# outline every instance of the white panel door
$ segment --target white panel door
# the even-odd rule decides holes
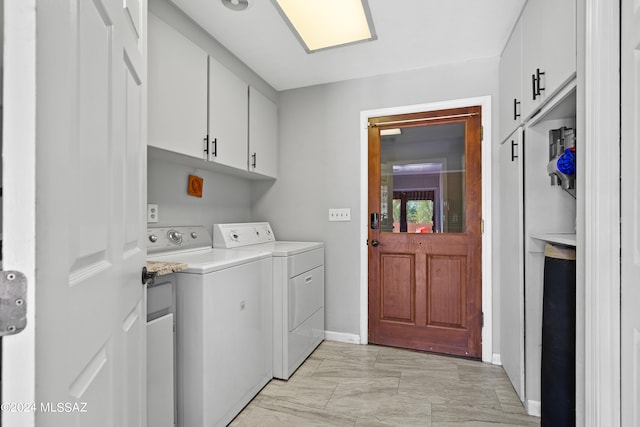
[[[255,88],[251,87],[249,89],[249,171],[273,178],[277,178],[278,136],[278,116],[277,105],[267,98]]]
[[[621,100],[622,104],[621,119],[621,278],[621,411],[623,426],[640,426],[640,311],[638,307],[640,300],[640,172],[638,166],[640,162],[640,11],[637,1],[623,0],[621,4],[621,29],[622,33],[621,44]]]
[[[523,205],[523,163],[522,130],[518,129],[501,145],[499,158],[500,188],[499,194],[500,202],[500,285],[500,350],[503,367],[510,379],[521,401],[525,400],[524,378],[524,285],[523,268],[524,264]]]
[[[210,161],[245,171],[248,169],[248,85],[215,59],[209,57],[209,94],[208,111],[209,157]]]
[[[146,257],[145,236],[146,170],[146,0],[70,0],[63,2],[37,1],[36,71],[36,184],[35,205],[36,233],[36,281],[28,285],[35,287],[37,302],[27,307],[36,312],[31,328],[35,328],[35,361],[23,374],[28,381],[34,371],[36,425],[59,426],[146,426],[146,367],[145,330],[146,318],[140,272]],[[3,413],[3,425],[34,425],[15,421],[12,414]],[[5,352],[18,351],[9,345]]]

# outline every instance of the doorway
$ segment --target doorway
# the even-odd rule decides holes
[[[360,254],[360,332],[355,342],[365,344],[369,342],[368,329],[369,320],[368,269],[368,259],[369,247],[365,243],[369,236],[370,219],[368,213],[369,197],[368,190],[368,122],[370,118],[435,111],[474,106],[481,106],[482,143],[481,148],[482,178],[482,193],[481,198],[483,231],[481,236],[482,244],[482,265],[481,269],[482,281],[482,311],[484,319],[484,325],[481,330],[482,342],[481,356],[484,362],[500,364],[499,355],[492,352],[493,341],[492,300],[492,257],[491,166],[492,160],[491,143],[492,138],[491,99],[490,95],[471,98],[466,98],[422,104],[400,106],[361,111],[360,116],[361,142],[360,156],[361,174],[360,186],[361,190],[360,209],[362,213],[359,218],[362,243]],[[435,223],[439,219],[436,213]]]
[[[371,217],[369,235],[369,342],[476,358],[481,357],[481,296],[481,108],[476,106],[455,109],[373,118],[369,119],[369,213]],[[438,201],[429,189],[435,186],[442,197]],[[441,221],[436,221],[435,206],[442,212]]]

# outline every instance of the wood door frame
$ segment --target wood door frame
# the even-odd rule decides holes
[[[482,110],[482,118],[483,136],[481,144],[482,160],[482,217],[484,221],[484,232],[482,236],[482,310],[484,314],[484,326],[482,330],[482,361],[499,364],[499,356],[494,356],[493,351],[492,291],[491,287],[492,281],[492,227],[491,204],[491,175],[492,107],[491,96],[485,96],[432,103],[393,107],[381,109],[361,111],[360,118],[361,139],[360,144],[360,213],[368,213],[368,120],[373,117],[388,116],[475,106],[480,106]],[[359,223],[361,241],[360,264],[360,344],[368,344],[368,247],[364,244],[368,237],[368,215],[360,214]]]

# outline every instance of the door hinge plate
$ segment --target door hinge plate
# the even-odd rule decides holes
[[[26,327],[26,311],[27,281],[26,277],[23,273],[16,271],[2,271],[0,277],[0,336],[17,334]]]
[[[480,319],[481,323],[481,327],[484,327],[484,314],[482,311]]]

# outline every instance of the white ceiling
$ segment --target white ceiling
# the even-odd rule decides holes
[[[451,63],[499,56],[526,0],[369,0],[369,5],[377,36],[377,40],[307,54],[280,15],[270,0],[250,0],[249,8],[241,12],[232,11],[223,6],[220,0],[171,0],[181,9],[242,61],[277,90],[282,90]]]

